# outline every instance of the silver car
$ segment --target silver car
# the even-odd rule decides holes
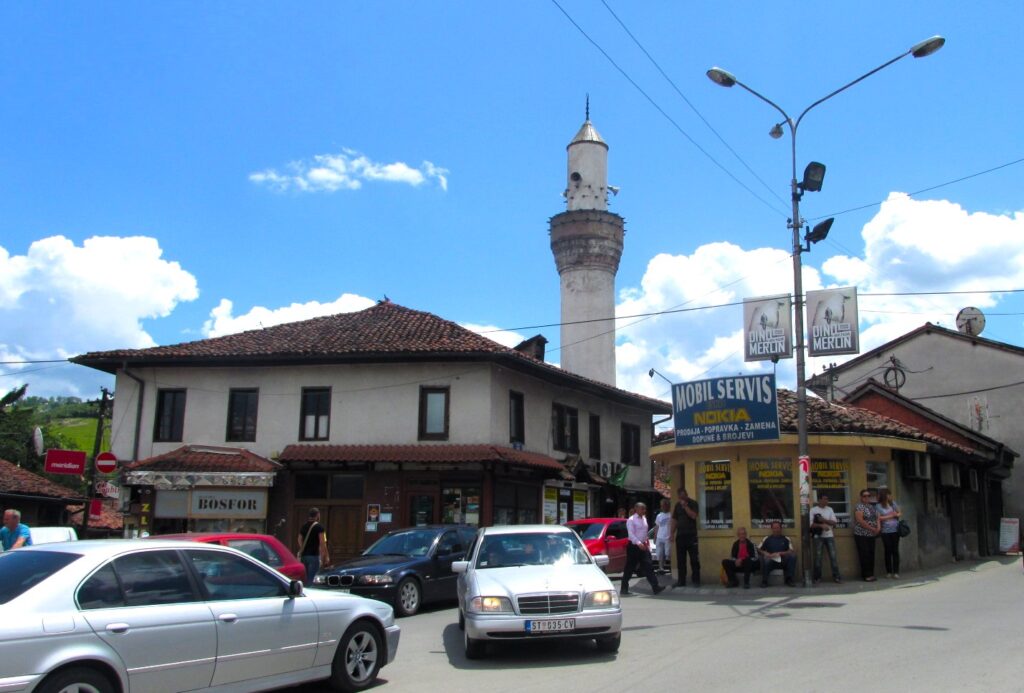
[[[452,569],[458,574],[459,626],[464,632],[465,655],[472,660],[484,656],[488,642],[558,638],[594,638],[602,652],[617,652],[621,637],[622,615],[618,593],[601,568],[607,563],[608,556],[591,556],[575,532],[566,527],[547,525],[490,527],[479,530],[466,561],[453,562]]]
[[[186,541],[115,540],[71,542],[19,549],[0,556],[0,692],[79,693],[218,691],[254,692],[323,679],[339,690],[360,691],[373,683],[381,667],[394,659],[400,635],[390,605],[350,595],[307,589],[235,549]]]

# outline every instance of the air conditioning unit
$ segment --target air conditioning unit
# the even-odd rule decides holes
[[[915,479],[930,480],[932,477],[932,467],[930,455],[926,453],[915,452],[909,454],[904,460],[904,476],[910,479]]]
[[[978,492],[979,486],[978,473],[976,469],[968,469],[968,474],[969,490],[973,492]]]
[[[940,482],[942,486],[949,487],[960,487],[961,483],[959,466],[952,462],[942,462],[940,466]]]

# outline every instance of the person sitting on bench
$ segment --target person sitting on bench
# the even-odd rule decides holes
[[[771,534],[764,538],[758,548],[760,553],[762,574],[762,587],[767,587],[769,573],[775,570],[783,570],[786,585],[795,587],[794,576],[796,565],[796,552],[790,539],[782,534],[782,526],[780,521],[772,521],[771,526]]]

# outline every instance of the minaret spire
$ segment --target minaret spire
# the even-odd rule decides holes
[[[585,118],[585,121],[589,121],[589,93],[587,93],[586,96]]]

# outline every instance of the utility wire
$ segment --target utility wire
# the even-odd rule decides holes
[[[920,194],[938,189],[983,175],[1014,165],[1024,162],[1024,156],[997,166],[952,180],[932,186],[910,193],[906,193],[908,197],[913,197]],[[816,221],[830,217],[834,217],[853,212],[881,205],[885,201],[874,202],[812,218],[810,221]]]
[[[678,87],[644,46],[636,37],[609,5],[606,0],[601,0],[603,5],[620,26],[673,89],[694,113],[746,169],[746,170],[785,206],[787,202],[773,188],[766,183],[728,143]]]
[[[770,202],[762,197],[737,177],[693,139],[641,86],[592,38],[588,34],[556,0],[551,1],[588,42],[592,44],[608,61],[660,114],[699,151],[730,178],[768,208],[782,216],[786,216],[786,212],[782,212]]]

